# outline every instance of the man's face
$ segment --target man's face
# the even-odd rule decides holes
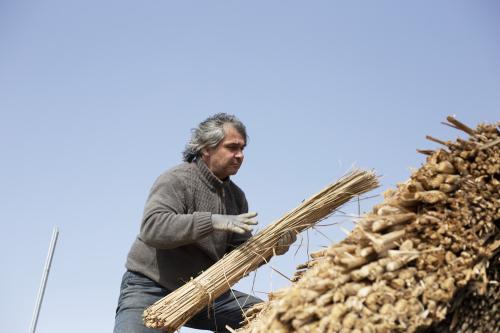
[[[225,124],[224,127],[225,135],[221,142],[216,147],[205,149],[202,153],[202,157],[207,166],[219,179],[223,180],[229,176],[236,174],[244,159],[243,150],[246,144],[242,135],[230,124]]]

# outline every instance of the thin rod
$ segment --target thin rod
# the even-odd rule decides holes
[[[50,243],[49,249],[44,268],[42,278],[37,297],[35,308],[33,315],[30,329],[29,333],[33,333],[35,332],[39,315],[41,306],[43,299],[49,272],[50,270],[53,256],[58,237],[59,232],[57,227],[54,227],[53,229],[51,242]]]

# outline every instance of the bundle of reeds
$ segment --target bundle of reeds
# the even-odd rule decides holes
[[[261,304],[247,312],[247,325],[239,333],[337,332],[368,333],[405,332],[425,332],[426,328],[430,330],[440,324],[448,324],[448,331],[441,326],[434,332],[499,332],[498,319],[499,289],[497,281],[490,281],[499,275],[488,271],[488,267],[498,268],[498,253],[500,244],[500,124],[480,125],[474,130],[448,116],[449,125],[467,133],[470,138],[446,142],[430,137],[432,141],[442,144],[445,148],[434,151],[419,151],[429,156],[426,163],[413,173],[409,180],[386,192],[384,201],[374,207],[372,212],[363,217],[344,241],[311,255],[312,259],[300,268],[291,287],[275,292],[268,303]],[[461,302],[472,295],[471,302]],[[455,318],[447,323],[445,318]],[[467,316],[466,309],[471,311]]]
[[[453,303],[454,311],[450,311],[445,320],[434,325],[421,333],[475,333],[477,332],[486,333],[490,332],[495,333],[500,333],[500,253],[498,253],[489,262],[489,267],[486,268],[486,272],[487,280],[482,283],[482,288],[469,288],[459,295]]]
[[[145,310],[143,317],[146,326],[152,328],[159,328],[171,332],[176,330],[213,300],[227,291],[233,285],[250,272],[269,260],[273,255],[273,250],[280,237],[291,230],[298,233],[312,226],[330,215],[339,207],[353,198],[377,187],[378,183],[377,178],[372,172],[360,171],[353,171],[309,199],[302,202],[299,206],[228,254],[200,275],[157,302]]]

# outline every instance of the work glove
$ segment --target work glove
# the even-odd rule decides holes
[[[295,242],[297,238],[296,233],[292,230],[288,230],[290,231],[285,232],[279,239],[276,244],[274,251],[276,255],[282,255],[286,253],[289,249],[290,245]]]
[[[257,225],[256,212],[249,212],[244,214],[236,215],[229,215],[213,214],[211,215],[213,228],[214,230],[234,232],[234,233],[243,234],[247,232],[251,232],[253,230],[252,225]]]

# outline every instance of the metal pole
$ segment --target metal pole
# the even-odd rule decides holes
[[[35,332],[40,310],[44,295],[48,276],[50,269],[54,251],[58,237],[59,232],[57,227],[54,227],[53,230],[51,242],[49,247],[49,251],[46,260],[41,282],[38,293],[35,309],[33,315],[30,329],[30,333],[34,333]]]

